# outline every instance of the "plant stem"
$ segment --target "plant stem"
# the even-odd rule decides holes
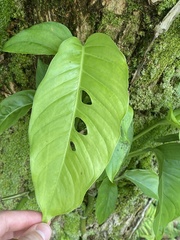
[[[28,200],[29,198],[26,196],[22,198],[19,202],[15,208],[15,210],[22,210],[24,206]]]
[[[28,192],[28,194],[26,196],[22,197],[22,198],[19,202],[15,208],[15,210],[22,210],[24,206],[29,199],[34,197],[35,195],[34,191],[32,192]]]
[[[81,217],[80,226],[81,235],[83,236],[86,232],[86,217]]]
[[[17,194],[13,195],[12,195],[5,197],[2,198],[1,201],[4,201],[13,199],[18,198],[24,196],[26,196],[30,193],[28,192],[24,192],[22,193]]]
[[[128,154],[128,158],[130,158],[135,157],[148,152],[152,149],[150,148],[144,148],[146,149],[141,149],[131,152]]]
[[[88,202],[87,206],[85,210],[84,216],[81,217],[81,221],[80,226],[82,237],[86,232],[86,220],[88,216],[92,211],[94,206],[94,196],[90,194],[88,194]]]
[[[161,125],[169,125],[169,122],[165,119],[163,119],[161,120],[145,129],[134,137],[133,140],[134,141],[135,141],[152,130],[157,127]]]
[[[85,215],[86,217],[92,212],[94,205],[94,199],[95,199],[94,195],[90,194],[88,194],[88,203],[87,207],[85,211]]]

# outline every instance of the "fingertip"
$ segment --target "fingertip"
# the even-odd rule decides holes
[[[36,232],[38,232],[38,233],[42,238],[44,240],[49,240],[51,236],[52,232],[52,231],[49,225],[44,223],[39,223],[41,224],[37,224],[36,228]]]
[[[51,229],[49,225],[45,223],[39,223],[33,226],[29,229],[19,238],[17,239],[22,240],[50,240],[51,234]]]

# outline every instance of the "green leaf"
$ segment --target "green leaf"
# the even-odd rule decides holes
[[[154,172],[150,170],[136,169],[132,170],[127,170],[124,174],[123,176],[127,179],[134,183],[137,187],[139,187],[144,194],[151,198],[158,199],[158,183],[159,185],[158,175]]]
[[[77,38],[73,37],[68,39],[61,44],[58,52],[51,63],[45,77],[39,86],[36,93],[31,117],[29,130],[31,153],[31,169],[37,200],[43,213],[43,220],[48,221],[51,217],[69,212],[78,207],[81,203],[86,192],[104,170],[108,163],[119,138],[120,130],[120,123],[126,112],[128,107],[128,71],[126,62],[124,57],[110,37],[104,34],[98,33],[90,36],[83,47],[81,43]],[[80,132],[76,130],[76,120],[82,121],[86,131]],[[91,104],[84,103],[82,97],[84,91],[88,95],[91,101]]]
[[[172,125],[177,128],[180,128],[180,109],[177,109],[173,111],[173,109],[170,109],[167,117],[166,118],[168,122]]]
[[[133,117],[133,110],[129,105],[129,108],[127,112],[122,121],[121,126],[121,134],[118,142],[112,156],[110,161],[107,167],[106,168],[106,172],[108,177],[111,182],[113,182],[115,176],[118,172],[126,159],[127,154],[128,154],[132,143],[133,137],[133,123],[132,125]]]
[[[154,222],[154,230],[157,240],[161,240],[165,228],[169,222],[180,216],[180,143],[168,143],[157,147],[157,148],[153,149],[158,159],[159,167],[159,185],[158,192],[159,198],[157,210]]]
[[[44,63],[38,58],[37,66],[36,75],[36,88],[37,88],[44,77],[47,71],[48,67],[48,65]]]
[[[156,140],[156,142],[166,143],[169,142],[179,141],[180,139],[179,133],[175,133],[177,134],[172,134],[164,136],[161,137]]]
[[[33,26],[29,28],[22,31],[14,36],[9,40],[6,42],[3,48],[3,51],[7,52],[16,53],[31,54],[40,55],[44,54],[45,55],[54,55],[56,54],[61,43],[68,38],[72,36],[72,35],[68,28],[62,24],[55,22],[45,22]]]
[[[98,223],[101,224],[105,221],[106,221],[109,216],[113,213],[115,208],[118,195],[118,189],[116,184],[111,182],[110,182],[108,178],[107,178],[105,179],[104,179],[100,186],[98,190],[98,196],[96,202],[96,216],[98,220]]]
[[[0,104],[0,134],[1,134],[7,129],[16,123],[19,119],[20,118],[25,115],[32,106],[33,100],[33,99],[35,92],[34,90],[27,90],[19,92],[18,92],[4,99]]]

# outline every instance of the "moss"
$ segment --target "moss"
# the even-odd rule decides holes
[[[0,14],[1,18],[0,27],[0,51],[2,51],[2,48],[4,44],[7,40],[9,38],[16,33],[25,28],[28,26],[28,22],[25,21],[25,13],[24,8],[23,1],[13,0],[0,0]]]
[[[64,232],[69,239],[70,240],[74,240],[79,239],[80,235],[81,235],[80,230],[80,217],[78,213],[77,212],[73,212],[73,213],[68,214],[64,216]]]
[[[136,46],[136,44],[140,38],[144,33],[140,31],[140,25],[141,21],[140,12],[138,11],[134,11],[129,17],[127,21],[126,29],[124,30],[122,38],[120,38],[121,42],[123,39],[123,43],[119,43],[123,51],[123,52],[127,58],[131,57],[134,50]]]
[[[154,44],[152,51],[148,54],[144,68],[139,79],[132,83],[130,87],[130,103],[132,106],[135,111],[135,133],[140,128],[144,126],[144,123],[148,120],[149,122],[156,118],[161,117],[162,115],[167,113],[169,107],[177,108],[180,107],[179,97],[178,92],[178,87],[179,77],[177,73],[180,66],[179,58],[178,53],[180,52],[179,37],[179,27],[180,19],[177,19],[171,27],[168,32],[161,36]]]
[[[104,10],[103,12],[101,24],[99,25],[98,30],[100,32],[106,32],[110,37],[111,35],[111,38],[115,40],[117,37],[117,25],[120,29],[123,22],[123,19],[118,15],[113,12],[108,10]]]
[[[139,1],[132,0],[128,0],[126,1],[127,3],[127,7],[126,14],[129,15],[134,11],[142,10],[142,5],[137,2]]]
[[[81,234],[79,229],[80,223],[80,217],[78,213],[76,212],[74,212],[72,213],[57,217],[52,222],[53,235],[52,239],[57,240],[78,240]]]
[[[163,14],[163,15],[173,7],[177,2],[177,0],[163,0],[165,1],[160,1],[160,2],[157,7],[158,11],[158,13],[159,15]]]
[[[8,24],[11,18],[14,6],[13,1],[11,0],[0,0],[0,14],[1,18],[0,25],[0,52],[1,50],[3,45],[6,40],[6,39],[8,35],[7,31],[6,30]]]
[[[34,56],[18,54],[13,54],[11,58],[10,62],[8,65],[8,72],[11,77],[13,77],[12,81],[16,83],[17,85],[21,87],[21,89],[34,88],[35,86],[35,72],[34,63],[36,58]]]
[[[12,127],[1,135],[0,142],[0,164],[1,168],[0,177],[0,194],[1,198],[20,193],[28,192],[30,190],[31,192],[33,188],[30,174],[29,153],[29,146],[27,132],[29,118],[25,117],[18,122],[14,127]],[[9,209],[14,209],[18,203],[20,199],[13,200],[9,200],[5,201],[0,206],[2,210],[2,208]],[[32,207],[29,208],[32,209]]]
[[[108,10],[111,8],[107,8],[103,9],[101,22],[99,26],[97,31],[104,32],[109,35],[110,35],[112,39],[116,42],[118,46],[128,58],[131,56],[135,49],[139,39],[144,35],[144,32],[140,30],[140,26],[142,23],[142,16],[143,9],[142,5],[137,3],[137,1],[131,1],[125,1],[125,5],[123,5],[120,14],[116,14],[114,9],[116,8],[116,1],[110,4],[115,6],[111,6],[112,10]],[[143,18],[143,23],[144,21],[144,16]]]
[[[35,84],[35,66],[36,58],[32,56],[25,55],[19,54],[12,54],[1,53],[0,80],[0,88],[5,92],[7,91],[3,88],[6,87],[11,94],[12,92],[10,88],[10,81],[14,86],[16,91],[30,88],[34,88]],[[19,1],[5,0],[0,0],[0,15],[2,16],[2,20],[0,24],[0,49],[1,51],[5,42],[12,36],[28,26],[27,22],[25,22],[25,15],[23,2]]]
[[[4,64],[0,67],[1,76],[0,74],[0,88],[7,94],[11,94],[18,91],[28,89],[34,89],[35,87],[35,64],[36,58],[33,56],[28,55],[16,54],[11,55],[7,54],[4,60]],[[12,88],[13,85],[13,90]]]
[[[125,182],[123,182],[123,185],[120,181],[118,189],[119,194],[118,201],[122,203],[117,207],[116,212],[120,214],[122,218],[127,216],[127,209],[126,210],[125,207],[127,203],[127,199],[129,202],[129,207],[128,209],[133,208],[134,208],[134,204],[132,204],[135,200],[139,194],[139,192],[136,187],[133,186],[133,184],[129,184]],[[131,212],[130,210],[129,213]]]

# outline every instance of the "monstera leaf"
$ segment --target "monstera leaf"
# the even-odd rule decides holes
[[[29,129],[30,145],[31,151],[30,155],[32,176],[37,200],[43,213],[43,220],[48,221],[54,216],[72,211],[80,205],[87,190],[102,173],[111,158],[114,149],[118,141],[120,133],[120,123],[128,108],[128,71],[126,62],[124,57],[115,44],[107,35],[98,33],[90,36],[84,45],[75,37],[69,38],[62,43],[56,55],[52,61],[44,78],[39,86],[35,95]],[[77,126],[78,121],[84,126],[84,130],[79,132]],[[84,101],[84,94],[90,101]]]

